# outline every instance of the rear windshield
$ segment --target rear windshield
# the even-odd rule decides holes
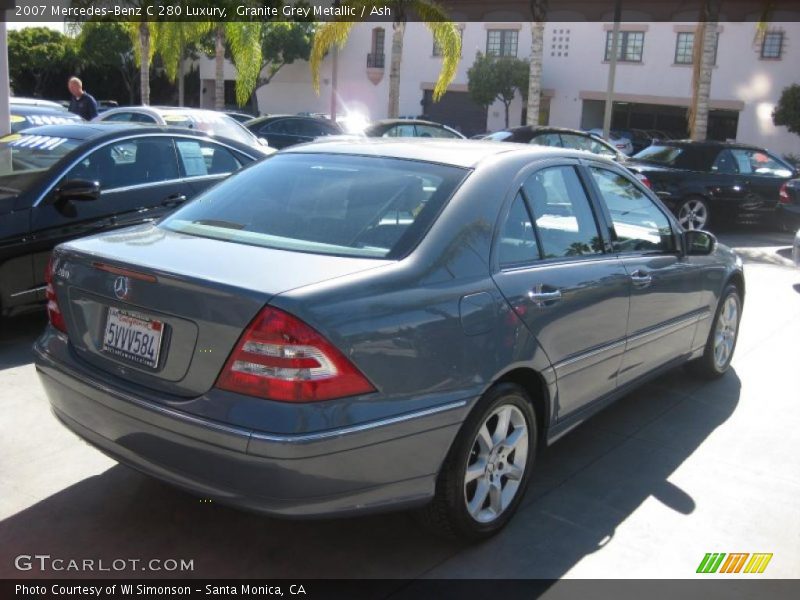
[[[634,158],[668,166],[674,166],[678,158],[683,152],[682,147],[673,146],[657,145],[653,144],[645,148],[635,155]]]
[[[174,112],[176,113],[163,113],[164,120],[168,126],[188,128],[205,132],[211,135],[224,137],[235,140],[247,145],[253,145],[256,139],[252,133],[233,118],[225,114],[207,113]]]
[[[273,156],[228,178],[161,222],[163,228],[187,234],[267,247],[313,253],[378,258],[394,258],[402,256],[417,244],[457,186],[470,171],[460,168],[408,160],[346,155],[290,153]]]

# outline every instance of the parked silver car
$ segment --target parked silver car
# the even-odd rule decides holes
[[[270,154],[276,150],[270,147],[266,140],[259,138],[235,119],[223,113],[209,110],[181,107],[155,106],[127,106],[105,110],[91,121],[96,122],[127,122],[185,128],[202,131],[214,136],[224,137],[250,146],[258,150],[263,154]]]

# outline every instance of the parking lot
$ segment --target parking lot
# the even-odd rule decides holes
[[[792,235],[744,227],[721,234],[720,239],[740,250],[745,260],[747,292],[741,329],[732,371],[712,384],[693,379],[682,369],[673,371],[619,401],[541,454],[521,510],[507,529],[486,543],[470,547],[433,538],[407,513],[342,520],[310,521],[275,520],[208,503],[117,464],[70,434],[52,415],[35,373],[30,346],[45,323],[43,314],[3,322],[0,355],[0,578],[97,576],[99,573],[16,571],[13,558],[20,554],[46,554],[67,559],[166,558],[193,560],[194,570],[178,576],[272,578],[330,577],[433,578],[499,577],[508,578],[691,578],[707,552],[766,552],[774,555],[762,577],[794,578],[800,558],[800,372],[797,359],[800,336],[800,272],[788,260]],[[148,577],[177,575],[148,571]]]

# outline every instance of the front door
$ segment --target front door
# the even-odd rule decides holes
[[[701,309],[703,284],[701,268],[681,253],[668,217],[631,177],[605,167],[592,166],[588,169],[613,232],[612,244],[629,278],[630,302],[625,356],[619,373],[618,384],[623,385],[676,358],[689,353],[698,320],[709,316],[707,307]]]
[[[142,136],[109,143],[93,151],[67,172],[53,189],[58,189],[60,183],[74,179],[99,181],[101,188],[100,198],[92,201],[56,201],[53,191],[31,210],[31,231],[37,249],[34,255],[34,274],[42,283],[47,262],[52,248],[59,243],[103,230],[137,224],[160,217],[186,196],[188,187],[180,178],[172,139],[166,136]]]
[[[617,373],[622,359],[628,312],[629,280],[624,268],[617,256],[605,252],[605,244],[587,194],[573,163],[542,168],[528,178],[510,208],[496,250],[500,265],[494,277],[499,289],[545,351],[556,372],[558,392],[555,417],[560,419],[615,389]]]

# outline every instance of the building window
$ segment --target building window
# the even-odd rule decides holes
[[[782,54],[783,38],[783,32],[768,32],[764,34],[761,49],[761,59],[780,59]]]
[[[438,57],[442,56],[442,50],[434,37],[433,43],[433,47],[432,54],[434,57]],[[463,53],[463,28],[458,27],[458,29],[462,44],[462,55]]]
[[[643,53],[644,32],[623,31],[619,33],[617,56],[617,61],[634,62],[641,62]],[[607,35],[605,55],[604,61],[610,61],[611,53],[613,38],[613,31],[608,31]]]
[[[487,39],[486,54],[490,56],[497,56],[504,57],[508,56],[513,57],[517,57],[518,39],[518,31],[514,30],[488,30],[487,35]]]
[[[694,40],[695,32],[682,32],[677,34],[675,57],[675,64],[693,64]],[[718,32],[715,38],[715,43],[713,60],[713,64],[716,65],[719,36]]]
[[[372,32],[372,42],[371,51],[367,56],[367,68],[384,68],[385,60],[384,56],[385,30],[382,28],[375,28]]]

